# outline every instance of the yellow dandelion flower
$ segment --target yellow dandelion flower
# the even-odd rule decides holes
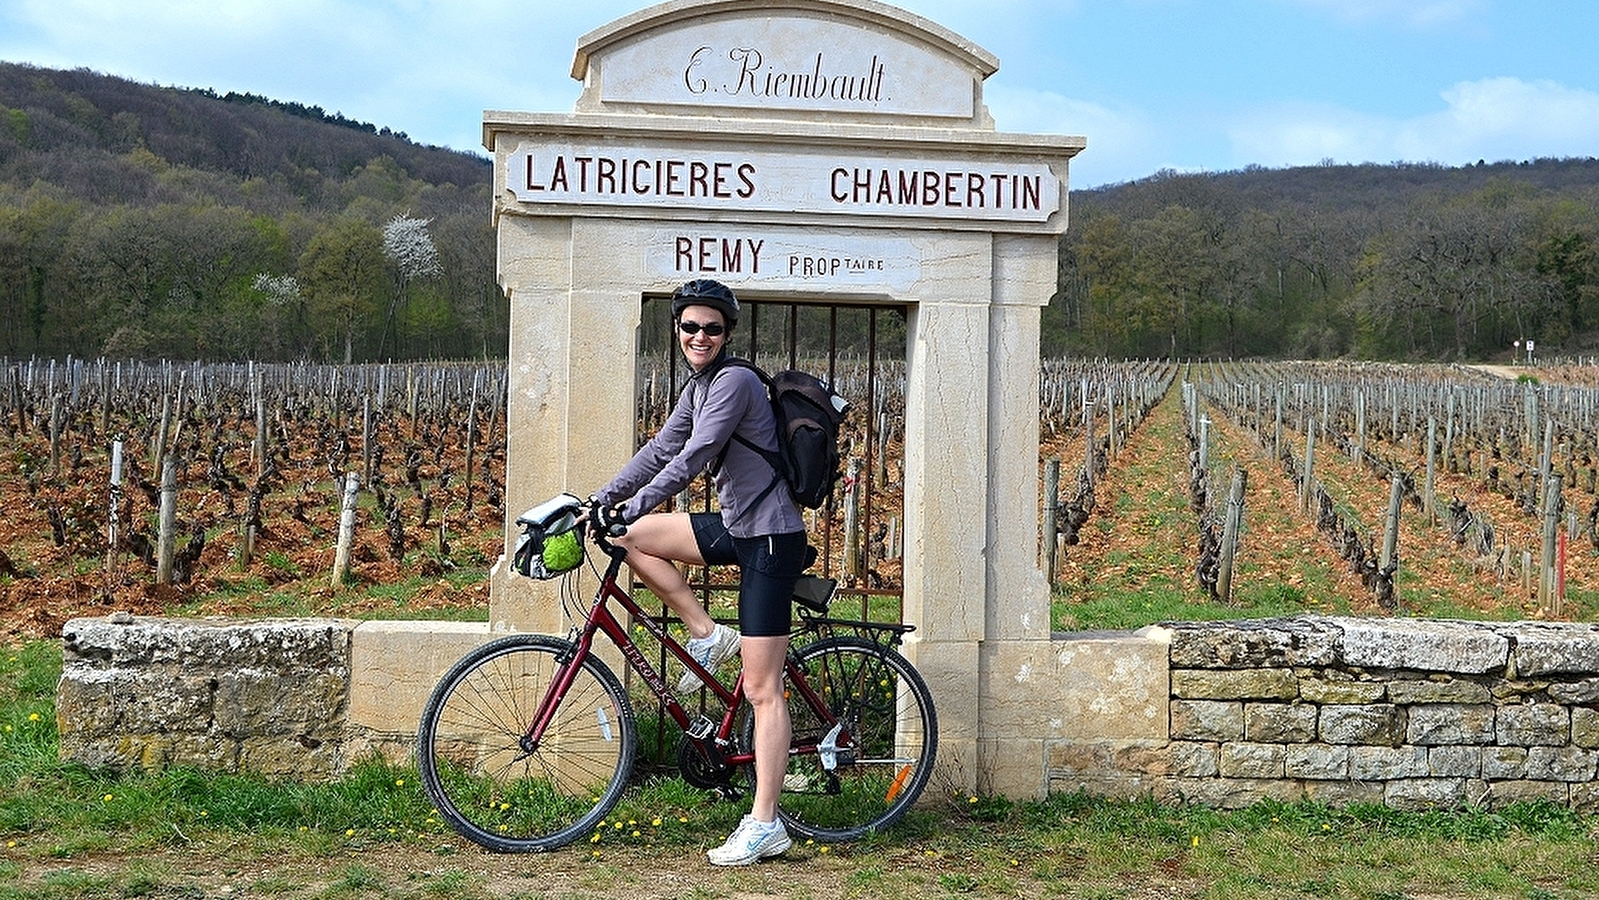
[[[29,714],[29,722],[37,722],[41,721],[41,716],[38,712],[34,712]]]
[[[631,836],[636,838],[642,836],[639,830],[636,829],[631,832]]]
[[[402,787],[406,784],[405,779],[401,778],[395,781],[395,785],[398,787]]]
[[[8,849],[12,849],[17,846],[17,842],[14,840],[9,840],[6,845]]]
[[[601,835],[598,831],[590,838],[591,844],[597,844],[601,839]]]
[[[1191,845],[1197,848],[1200,844],[1200,840],[1199,836],[1195,835],[1192,839]]]
[[[651,821],[652,827],[661,827],[663,821],[660,817],[656,817]]]
[[[1013,867],[1019,866],[1019,860],[1013,858],[1009,860],[1010,865]]]
[[[827,845],[824,845],[819,848],[818,852],[822,854],[828,853],[830,849]]]
[[[113,794],[108,793],[103,796],[102,800],[105,802],[111,802],[114,798]]]
[[[347,829],[345,833],[347,837],[352,837],[355,835],[355,831],[352,827],[352,829]]]
[[[688,818],[685,816],[680,816],[678,820],[680,824],[685,824],[688,822]]]

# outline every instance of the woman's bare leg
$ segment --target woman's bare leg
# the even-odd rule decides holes
[[[615,541],[628,551],[627,563],[634,573],[684,624],[692,638],[704,638],[713,632],[715,622],[701,605],[676,564],[680,562],[698,566],[705,565],[694,537],[689,515],[685,513],[652,513],[641,517],[629,526],[626,534]]]
[[[741,642],[742,668],[746,697],[752,706],[755,718],[755,738],[754,742],[756,785],[752,814],[756,819],[769,822],[775,818],[788,760],[792,725],[782,687],[789,637],[784,635],[772,637],[742,637]]]

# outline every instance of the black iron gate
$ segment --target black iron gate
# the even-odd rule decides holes
[[[852,405],[840,436],[845,475],[822,510],[804,511],[810,542],[820,553],[812,572],[839,579],[837,609],[870,621],[901,622],[903,579],[902,568],[906,315],[901,306],[831,303],[795,298],[778,301],[742,302],[743,314],[730,346],[733,353],[753,360],[769,371],[800,368],[825,380]],[[689,373],[672,332],[669,301],[663,297],[647,297],[642,311],[637,440],[641,444],[663,424]],[[713,568],[688,573],[710,611],[719,619],[736,619],[735,574]],[[704,475],[674,501],[678,509],[705,510],[714,508],[714,492]]]

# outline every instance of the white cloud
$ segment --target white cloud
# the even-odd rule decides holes
[[[999,131],[1016,133],[1080,135],[1087,137],[1087,148],[1072,162],[1072,183],[1074,187],[1088,187],[1143,177],[1161,167],[1162,148],[1155,146],[1157,130],[1141,112],[1117,110],[1096,103],[1069,98],[1051,91],[1011,87],[991,83],[985,86],[984,98]]]
[[[1500,77],[1457,83],[1441,93],[1444,109],[1410,119],[1394,120],[1334,107],[1304,105],[1272,107],[1238,118],[1229,129],[1233,156],[1239,165],[1255,163],[1271,166],[1311,164],[1327,158],[1342,162],[1436,162],[1453,165],[1488,160],[1589,156],[1599,153],[1599,93],[1569,87],[1553,82]]]
[[[1396,136],[1396,148],[1411,156],[1425,155],[1444,161],[1468,161],[1479,158],[1592,156],[1599,152],[1599,93],[1570,87],[1548,80],[1527,81],[1507,76],[1456,84],[1442,93],[1447,109],[1401,125]]]
[[[1237,118],[1228,129],[1233,159],[1238,165],[1255,164],[1273,167],[1310,164],[1329,159],[1345,162],[1393,161],[1393,125],[1385,120],[1335,107],[1309,104],[1285,104],[1256,110]]]

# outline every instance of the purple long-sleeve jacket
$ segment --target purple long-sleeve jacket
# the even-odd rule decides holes
[[[595,496],[600,504],[621,506],[624,519],[631,522],[682,490],[726,449],[726,453],[713,478],[724,522],[730,533],[739,538],[799,532],[805,527],[785,482],[770,488],[777,473],[761,454],[732,438],[735,433],[759,447],[776,448],[776,422],[765,387],[757,374],[744,366],[711,366],[691,376],[664,425]]]

